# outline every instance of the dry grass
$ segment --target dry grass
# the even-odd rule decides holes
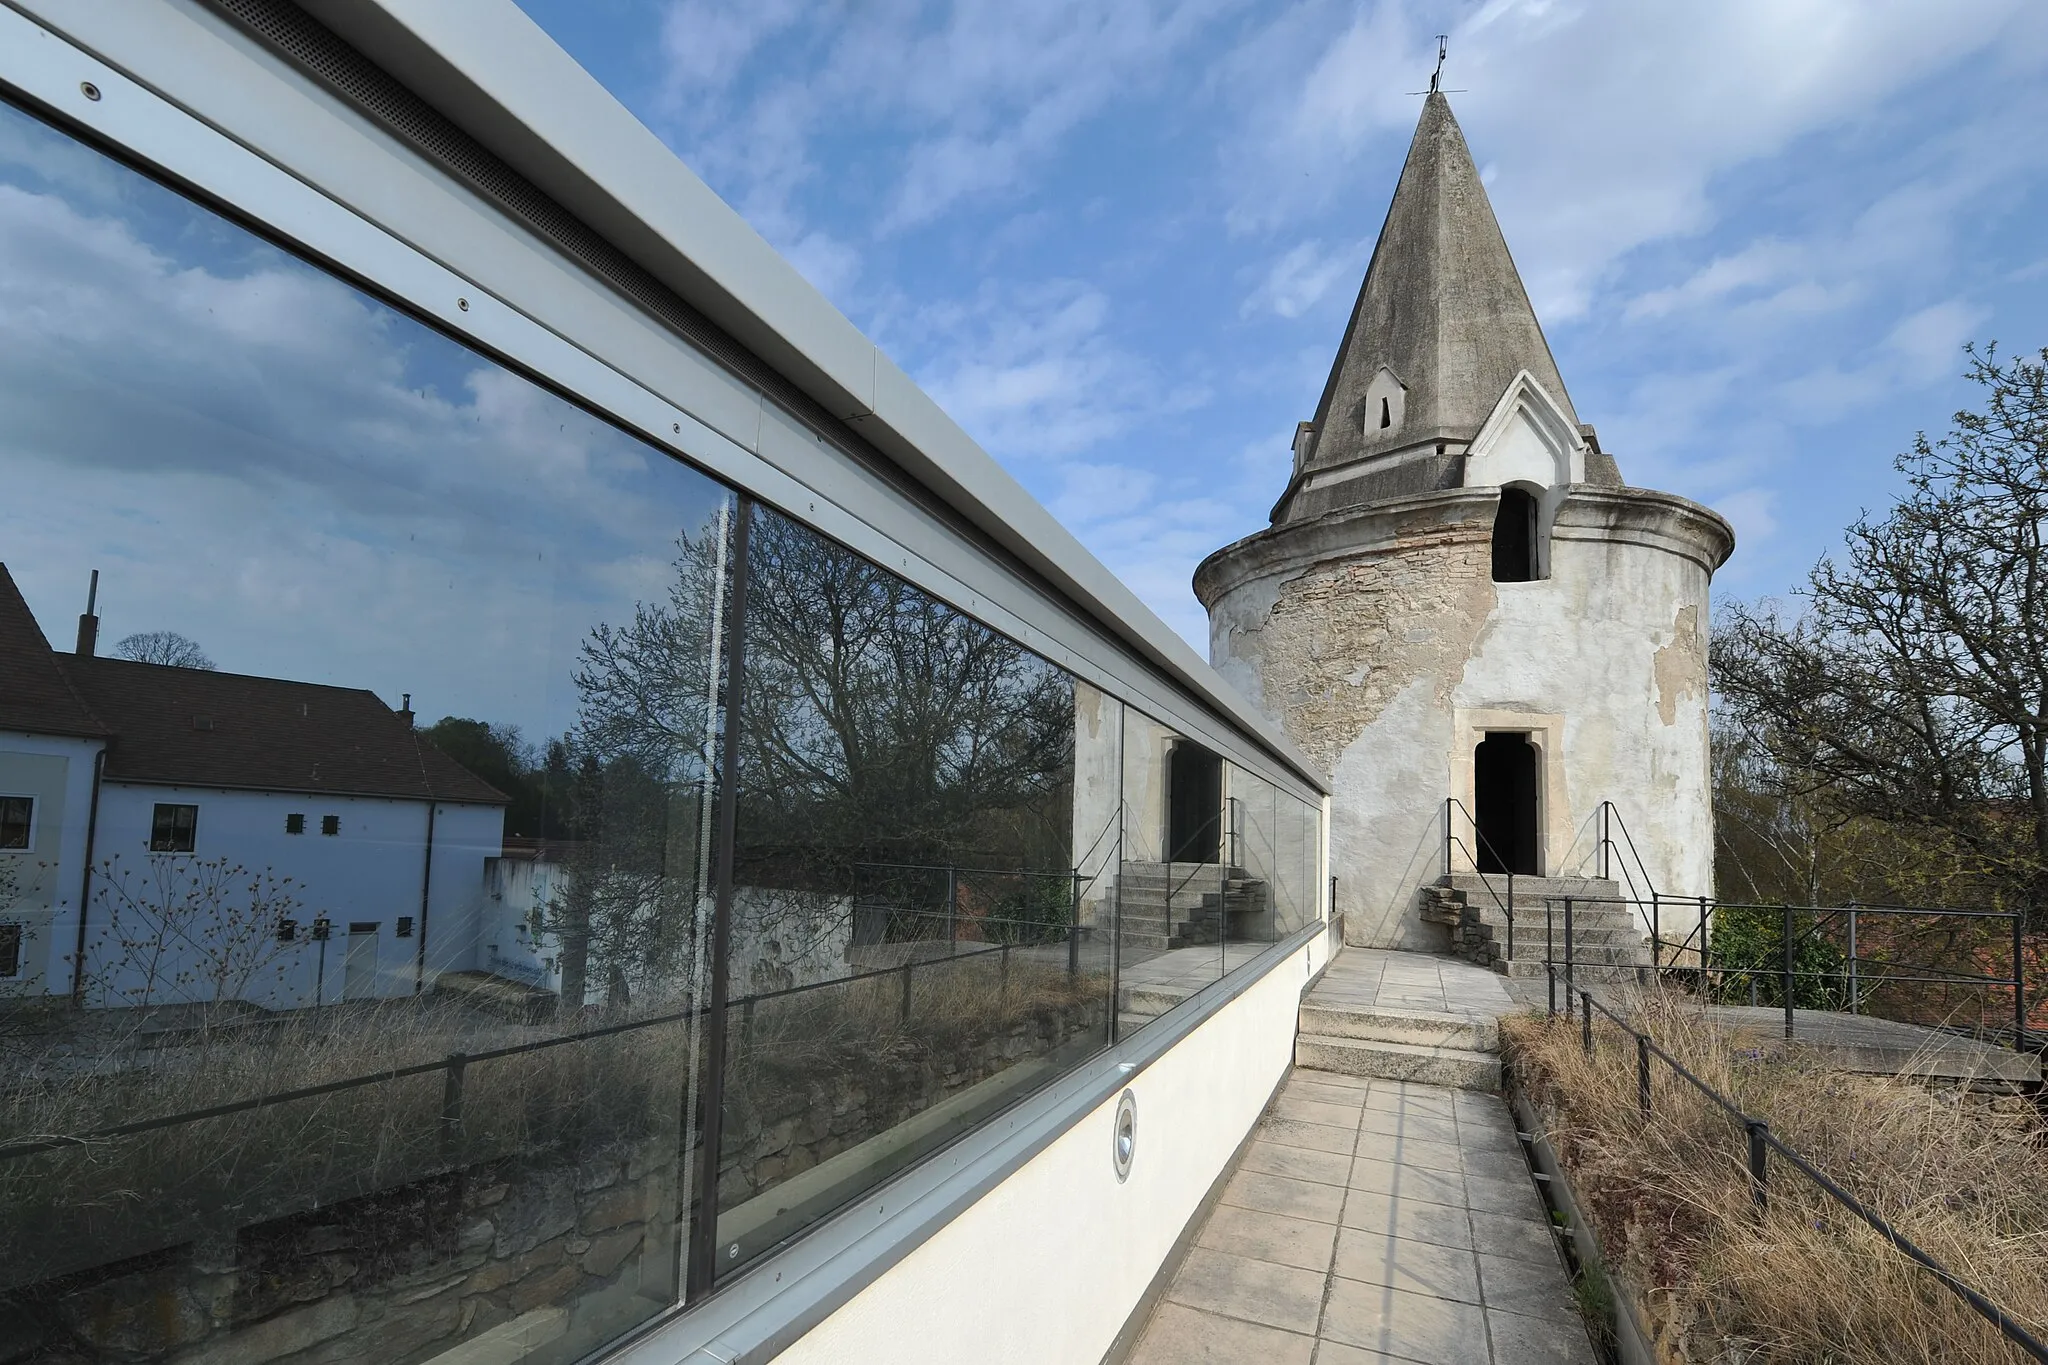
[[[245,1112],[0,1161],[0,1290],[408,1183],[461,1166],[503,1158],[568,1159],[622,1140],[675,1144],[692,1060],[692,1029],[673,1022],[467,1064],[458,1141],[446,1144],[442,1130],[445,1072],[435,1070]],[[0,1071],[0,1142],[69,1135],[443,1059],[628,1021],[608,1015],[532,1025],[500,1022],[431,998],[346,1006],[260,1020],[236,1009],[186,1010],[169,1044],[109,1015],[85,1018],[103,1033],[14,1052]],[[895,1114],[871,1115],[886,1126],[932,1100],[919,1091],[960,1071],[1007,1064],[1009,1035],[1034,1018],[1055,1038],[1073,1030],[1090,999],[1106,1002],[1106,981],[1066,975],[1019,951],[1005,980],[994,957],[913,972],[912,1013],[903,1019],[896,975],[789,996],[761,1007],[747,1048],[736,1047],[731,1104],[802,1103],[822,1075],[856,1073],[905,1092]]]
[[[1720,1110],[1653,1058],[1653,1115],[1647,1122],[1638,1112],[1635,1045],[1596,1014],[1594,1055],[1583,1054],[1577,1021],[1521,1015],[1503,1022],[1504,1046],[1519,1082],[1538,1107],[1580,1202],[1590,1209],[1612,1270],[1640,1290],[1661,1358],[1672,1361],[1883,1363],[2024,1361],[1990,1324],[1782,1160],[1772,1156],[1768,1215],[1752,1213],[1743,1132]],[[1657,992],[1639,1000],[1641,1027],[1697,1075],[1736,1102],[1952,1271],[2042,1336],[2048,1334],[2048,1130],[2028,1101],[1825,1070],[1795,1050],[1778,1055],[1710,1023],[1694,1001]]]

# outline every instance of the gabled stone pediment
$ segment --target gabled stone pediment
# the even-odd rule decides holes
[[[1468,449],[1463,479],[1466,487],[1488,487],[1529,484],[1545,490],[1586,481],[1587,447],[1575,421],[1528,370],[1521,371],[1512,380]]]

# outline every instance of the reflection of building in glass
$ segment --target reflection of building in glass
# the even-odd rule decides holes
[[[24,847],[0,853],[19,863],[3,916],[19,925],[25,948],[10,984],[13,993],[73,996],[92,1006],[197,1003],[225,997],[272,1008],[412,994],[441,971],[479,967],[485,869],[500,853],[504,797],[416,736],[410,711],[393,711],[368,691],[54,651],[2,564],[0,569],[0,749],[0,791],[29,807]]]
[[[19,582],[0,580],[0,1355],[144,1365],[213,1359],[565,1365],[625,1349],[665,1359],[763,1359],[808,1338],[811,1359],[978,1359],[994,1321],[1016,1360],[1100,1359],[1286,1070],[1300,985],[1329,960],[1321,776],[772,251],[507,4],[433,45],[400,6],[152,5],[103,28],[100,9],[28,1],[0,7],[0,82],[36,104],[0,103],[0,535]],[[136,626],[187,625],[219,656],[333,686],[53,651],[26,607],[115,562]],[[397,676],[464,709],[423,730],[353,682]],[[1135,1159],[1106,1160],[1123,1092],[1143,1095]],[[848,1347],[826,1319],[861,1298],[878,1336]],[[493,69],[530,109],[442,85]]]

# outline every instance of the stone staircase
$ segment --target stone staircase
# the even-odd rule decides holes
[[[1304,994],[1298,1014],[1295,1060],[1297,1067],[1361,1077],[1399,1080],[1478,1091],[1497,1091],[1501,1084],[1497,1018],[1513,1006],[1496,977],[1469,963],[1419,954],[1347,948],[1334,959],[1321,979]]]
[[[1506,906],[1509,880],[1504,874],[1452,874],[1420,890],[1420,916],[1425,922],[1443,925],[1450,931],[1452,951],[1467,960],[1513,978],[1543,978],[1546,943],[1553,960],[1562,963],[1567,956],[1563,899],[1573,899],[1570,952],[1575,980],[1602,983],[1634,982],[1644,978],[1653,965],[1648,939],[1634,905],[1616,903],[1621,893],[1618,882],[1604,879],[1516,876],[1513,880],[1515,918],[1513,952],[1509,952]]]
[[[1119,939],[1126,946],[1142,950],[1159,951],[1221,942],[1227,915],[1231,941],[1259,941],[1272,935],[1260,932],[1260,917],[1271,917],[1266,883],[1248,876],[1243,869],[1214,863],[1123,863],[1117,880]]]

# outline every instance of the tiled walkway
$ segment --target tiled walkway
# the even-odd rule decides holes
[[[1497,1095],[1299,1070],[1291,1073],[1135,1350],[1132,1365],[1369,1365],[1427,1362],[1450,1365],[1585,1365],[1594,1358],[1506,1107]],[[1337,961],[1378,979],[1367,987],[1382,1007],[1429,1010],[1429,959],[1376,963],[1352,948]],[[1451,990],[1435,1008],[1470,1006]]]
[[[1349,947],[1336,957],[1304,999],[1310,1004],[1347,1005],[1468,1018],[1496,1018],[1516,1008],[1501,976],[1458,958],[1411,952]]]

